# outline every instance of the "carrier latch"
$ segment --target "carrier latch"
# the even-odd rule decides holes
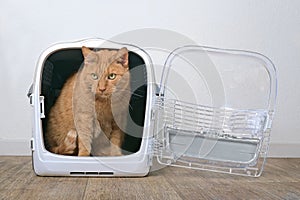
[[[45,114],[44,103],[44,96],[40,96],[39,98],[40,106],[40,118],[45,118]]]

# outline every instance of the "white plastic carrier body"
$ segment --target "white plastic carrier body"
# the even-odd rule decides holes
[[[276,70],[271,61],[263,55],[252,52],[236,50],[228,50],[197,46],[185,46],[174,50],[166,60],[160,83],[156,84],[151,57],[142,49],[133,45],[117,43],[101,39],[90,39],[78,41],[55,44],[44,51],[39,58],[37,65],[33,84],[29,95],[33,113],[33,136],[31,142],[33,165],[36,175],[46,176],[144,176],[149,173],[153,160],[163,165],[189,168],[256,177],[261,175],[265,163],[269,145],[271,127],[274,111],[277,89]],[[49,152],[46,148],[44,142],[44,122],[49,108],[45,108],[46,97],[42,91],[42,83],[45,72],[44,68],[50,57],[55,53],[57,61],[70,51],[79,52],[82,46],[104,49],[118,49],[125,47],[133,54],[142,59],[145,78],[143,121],[142,131],[138,150],[122,156],[96,156],[84,157],[60,155]]]

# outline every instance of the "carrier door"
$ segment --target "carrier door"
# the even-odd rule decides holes
[[[269,137],[276,93],[276,81],[275,70],[271,62],[265,57],[255,53],[240,51],[234,51],[206,48],[198,46],[188,46],[177,49],[171,53],[166,61],[160,85],[160,91],[157,100],[155,143],[154,147],[157,160],[161,164],[229,173],[253,176],[259,176],[262,171],[269,143]]]

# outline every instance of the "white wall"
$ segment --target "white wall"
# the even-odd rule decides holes
[[[40,53],[51,44],[62,41],[92,37],[110,38],[117,34],[136,29],[150,27],[168,29],[185,35],[202,45],[226,48],[243,49],[260,52],[268,57],[277,65],[279,86],[277,111],[273,125],[270,155],[291,157],[300,156],[300,92],[299,88],[300,80],[300,0],[271,0],[263,1],[255,0],[241,1],[237,0],[217,1],[205,1],[201,0],[187,1],[177,1],[135,0],[125,1],[119,0],[105,1],[89,0],[91,1],[69,0],[64,1],[52,0],[41,1],[35,0],[1,0],[0,5],[0,89],[1,93],[0,104],[0,155],[29,155],[29,139],[31,135],[31,121],[30,110],[26,93],[32,81],[36,62]]]

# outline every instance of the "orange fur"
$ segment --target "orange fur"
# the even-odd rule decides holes
[[[47,129],[45,136],[46,145],[48,150],[54,153],[69,155],[87,156],[91,155],[100,155],[111,156],[122,155],[121,151],[121,147],[124,137],[123,131],[126,125],[127,111],[130,98],[130,79],[128,63],[128,51],[125,47],[119,50],[101,50],[96,52],[92,51],[85,47],[82,47],[82,53],[84,57],[84,64],[83,68],[69,78],[63,86],[61,93],[56,102],[50,111]]]

